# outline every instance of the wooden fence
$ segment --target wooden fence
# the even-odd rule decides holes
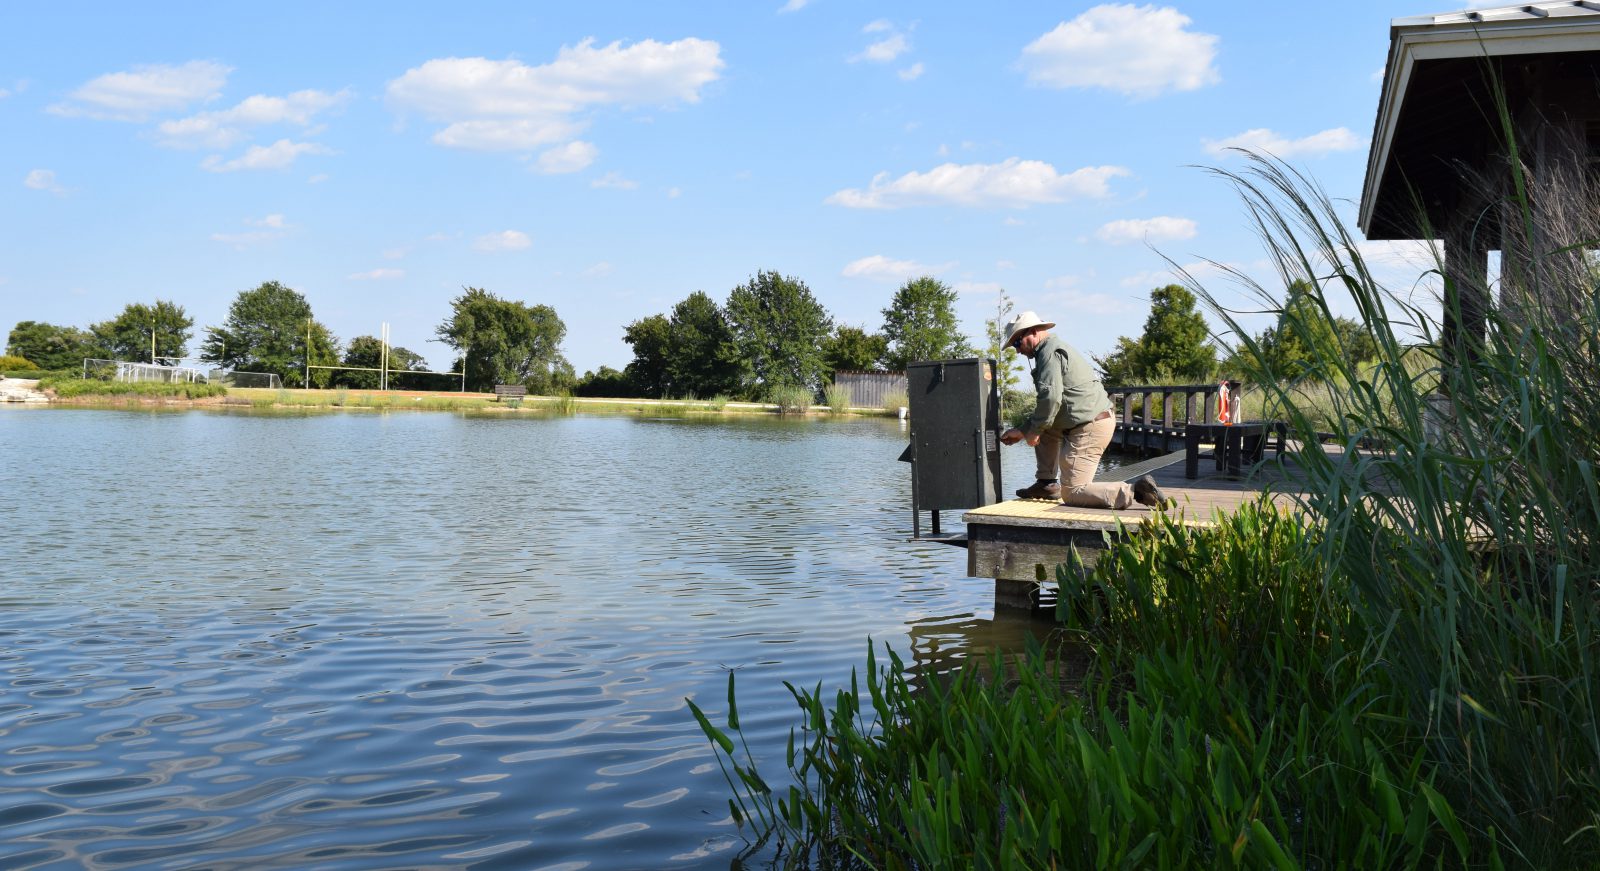
[[[889,397],[897,395],[903,403],[908,393],[908,384],[906,373],[902,371],[850,371],[840,370],[835,373],[835,384],[848,390],[848,404],[853,407],[866,408],[882,408]]]

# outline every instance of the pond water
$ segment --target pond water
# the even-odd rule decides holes
[[[727,868],[745,846],[727,814],[728,787],[683,699],[722,712],[728,669],[737,670],[743,725],[777,772],[796,708],[782,684],[844,686],[872,639],[934,669],[995,645],[1013,648],[1048,624],[992,612],[992,582],[966,578],[964,550],[909,542],[909,478],[900,423],[886,420],[662,419],[347,412],[316,415],[0,408],[6,482],[0,511],[0,865],[9,868]],[[1006,488],[1032,480],[1029,451],[1007,450]]]

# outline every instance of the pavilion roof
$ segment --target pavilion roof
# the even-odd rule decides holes
[[[1542,2],[1392,19],[1390,45],[1369,157],[1358,222],[1370,239],[1415,238],[1419,204],[1433,223],[1453,205],[1459,195],[1461,166],[1480,166],[1502,138],[1491,86],[1482,59],[1526,56],[1593,55],[1600,59],[1600,3],[1595,0],[1549,0]]]

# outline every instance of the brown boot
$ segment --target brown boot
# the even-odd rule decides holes
[[[1060,488],[1058,483],[1053,481],[1037,481],[1031,486],[1017,490],[1016,494],[1019,499],[1039,499],[1055,501],[1060,498]]]
[[[1167,497],[1157,484],[1153,477],[1149,475],[1144,475],[1134,481],[1132,485],[1135,501],[1152,508],[1159,509],[1175,506],[1175,501]]]

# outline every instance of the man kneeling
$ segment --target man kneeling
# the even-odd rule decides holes
[[[1116,430],[1108,395],[1085,357],[1049,331],[1056,324],[1042,321],[1033,311],[1024,311],[1007,326],[1007,345],[1033,361],[1032,375],[1038,392],[1034,413],[1022,428],[1007,429],[1000,438],[1005,445],[1025,441],[1036,449],[1037,481],[1031,486],[1017,491],[1018,498],[1059,500],[1068,506],[1123,509],[1135,502],[1158,509],[1170,504],[1151,476],[1145,475],[1132,483],[1093,481],[1100,460]],[[1058,468],[1062,481],[1057,484]]]

